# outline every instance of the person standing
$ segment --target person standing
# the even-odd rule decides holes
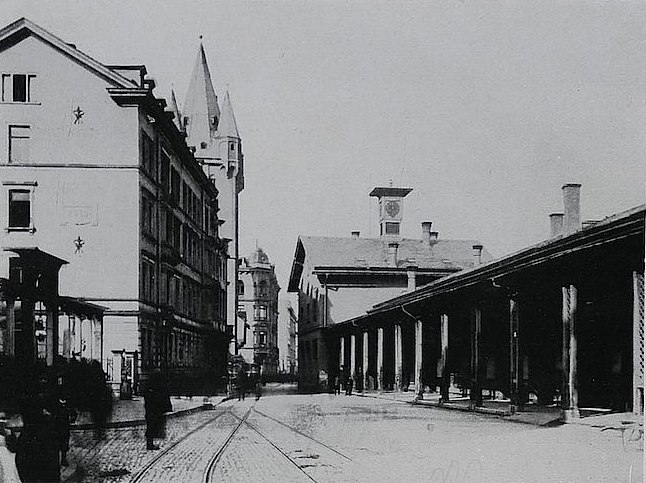
[[[242,366],[237,373],[236,383],[238,394],[238,400],[244,401],[247,387],[247,374]]]
[[[352,395],[353,383],[353,374],[352,374],[348,372],[346,380],[346,395]]]
[[[60,440],[57,422],[61,416],[57,398],[54,394],[53,388],[46,373],[42,372],[37,375],[34,391],[21,405],[21,414],[23,422],[23,428],[17,442],[16,456],[15,460],[19,476],[22,482],[29,483],[60,483]]]
[[[165,413],[172,411],[172,407],[168,391],[162,374],[160,370],[156,369],[150,376],[144,395],[145,405],[146,432],[147,450],[156,450],[160,448],[154,444],[154,438],[163,439],[165,436]]]

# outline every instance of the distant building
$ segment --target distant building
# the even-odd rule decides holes
[[[232,288],[236,287],[238,278],[239,238],[239,213],[238,202],[239,194],[244,188],[244,157],[242,151],[242,144],[228,91],[219,105],[203,46],[200,45],[188,89],[184,105],[179,109],[173,95],[173,108],[178,126],[186,135],[186,142],[208,177],[215,185],[219,193],[219,220],[222,224],[219,235],[229,241],[229,258],[227,264],[227,276],[228,286]],[[232,329],[238,340],[230,349],[235,354],[242,345],[241,339],[244,328],[244,322],[238,320],[236,314],[238,302],[236,290],[231,289],[227,296],[227,323]]]
[[[294,374],[297,372],[297,326],[298,318],[289,300],[280,298],[279,303],[278,332],[279,364],[279,371],[283,373]]]
[[[231,336],[226,331],[227,243],[220,235],[219,192],[195,159],[164,100],[153,95],[154,84],[143,66],[106,66],[24,18],[0,30],[1,103],[0,128],[5,130],[0,139],[0,219],[2,247],[25,250],[35,248],[63,261],[58,287],[61,295],[71,295],[98,308],[104,307],[102,363],[112,381],[118,385],[123,374],[135,383],[155,367],[162,367],[177,388],[226,373],[227,347]],[[68,327],[81,340],[75,350],[72,340],[61,344],[63,354],[89,355],[90,337],[81,334],[90,327],[81,321]],[[83,306],[75,305],[74,310],[83,315]]]
[[[238,283],[238,316],[245,321],[245,331],[241,340],[245,343],[239,352],[248,363],[252,363],[264,374],[274,374],[278,372],[278,294],[280,290],[275,274],[275,267],[270,262],[269,258],[261,248],[257,248],[251,256],[241,259],[239,269],[240,279]]]
[[[408,188],[378,187],[369,194],[378,198],[380,211],[380,238],[361,238],[359,232],[353,232],[351,237],[299,237],[291,270],[288,291],[298,293],[298,356],[299,384],[303,390],[316,390],[325,385],[331,371],[336,373],[336,354],[330,354],[324,335],[325,328],[363,314],[374,305],[433,281],[491,258],[477,241],[440,239],[429,221],[422,224],[421,239],[405,239],[400,236],[404,197],[412,190]],[[352,347],[343,347],[342,352],[350,354]],[[351,358],[341,358],[342,365]]]

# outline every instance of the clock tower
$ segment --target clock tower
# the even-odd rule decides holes
[[[378,197],[379,210],[380,236],[392,236],[396,237],[400,236],[400,225],[402,220],[403,210],[403,198],[409,194],[412,190],[411,188],[398,188],[390,186],[391,187],[375,187],[370,193],[370,197]]]

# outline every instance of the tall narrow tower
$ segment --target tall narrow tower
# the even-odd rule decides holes
[[[218,217],[223,223],[220,229],[220,237],[229,240],[229,258],[227,266],[227,324],[233,327],[235,338],[232,352],[237,353],[239,346],[238,342],[243,339],[244,321],[239,323],[237,315],[238,299],[237,291],[238,279],[239,214],[238,197],[244,186],[242,145],[228,91],[220,106],[213,84],[204,49],[200,43],[196,61],[190,81],[181,117],[187,143],[206,174],[215,185],[219,192],[218,200],[219,208]]]
[[[371,191],[370,196],[378,198],[379,206],[379,214],[380,236],[384,237],[387,236],[400,237],[400,227],[403,216],[403,198],[413,190],[410,188],[391,187],[376,187]]]

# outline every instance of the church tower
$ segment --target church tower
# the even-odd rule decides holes
[[[238,197],[244,186],[242,144],[228,91],[220,105],[214,88],[203,45],[200,44],[195,64],[189,84],[185,102],[180,116],[182,128],[186,134],[186,142],[208,177],[212,180],[219,192],[218,200],[219,208],[218,217],[223,222],[220,228],[220,237],[229,240],[229,258],[227,266],[227,325],[232,326],[236,341],[232,352],[237,353],[245,328],[243,320],[239,322],[237,317],[238,297],[237,293],[238,279],[239,216]]]

